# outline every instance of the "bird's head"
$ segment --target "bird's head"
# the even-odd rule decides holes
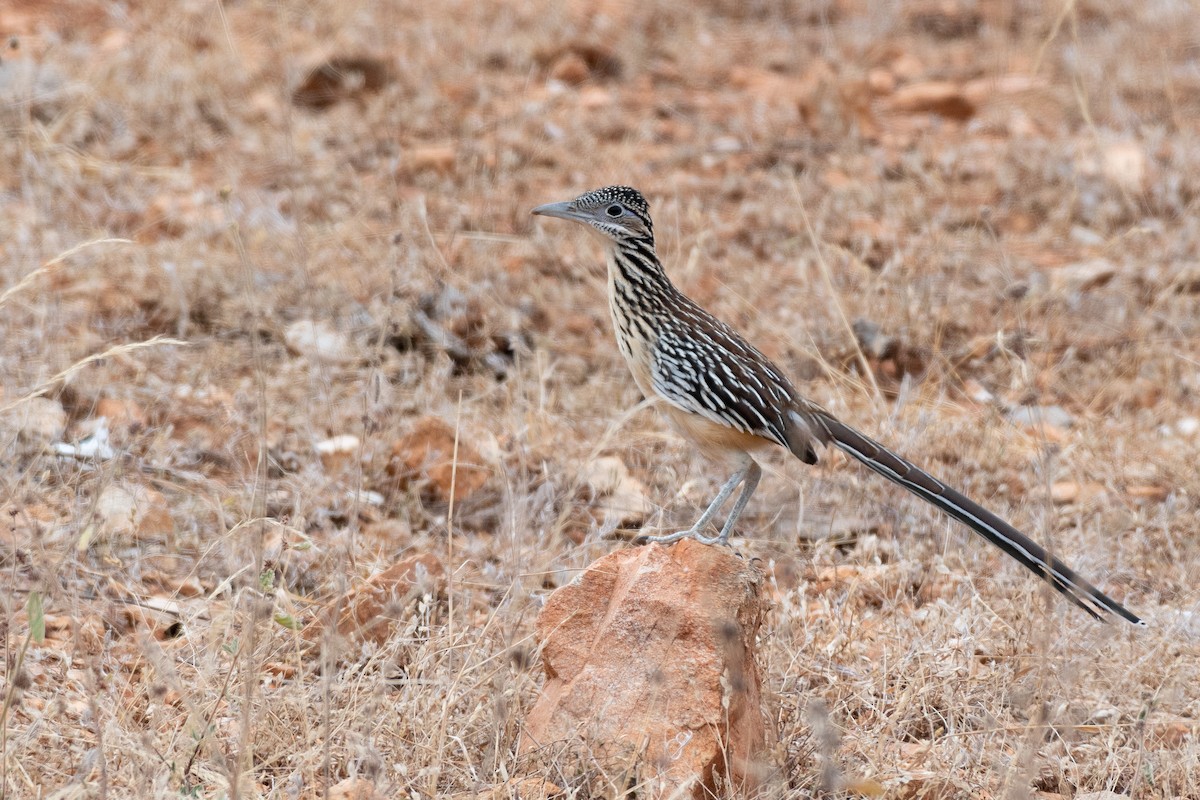
[[[626,186],[611,186],[586,192],[572,201],[547,204],[532,209],[533,214],[560,218],[580,223],[610,242],[619,243],[634,240],[648,240],[653,244],[653,230],[647,201],[637,190]]]

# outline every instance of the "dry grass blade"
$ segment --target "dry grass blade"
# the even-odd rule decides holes
[[[42,396],[64,383],[89,366],[108,359],[145,349],[163,346],[189,346],[189,342],[161,335],[145,341],[125,343],[113,346],[101,352],[90,355],[77,361],[18,398],[0,407],[0,413],[8,411],[34,398]]]
[[[47,274],[55,267],[81,251],[102,244],[133,244],[132,240],[120,238],[101,238],[78,244],[28,273],[15,284],[4,291],[0,295],[0,309],[13,297],[29,288],[37,279]]]

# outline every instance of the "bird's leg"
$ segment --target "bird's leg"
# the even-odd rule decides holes
[[[745,465],[732,475],[721,488],[713,500],[693,526],[689,529],[664,535],[642,537],[644,541],[659,543],[671,543],[681,539],[691,537],[704,544],[726,543],[732,525],[741,511],[761,476],[761,469],[752,458],[747,457]],[[702,532],[711,521],[736,488],[744,480],[748,483],[738,499],[732,515],[719,536],[711,537],[704,536]]]
[[[719,535],[713,543],[724,545],[728,544],[728,540],[733,531],[734,526],[754,492],[762,474],[761,468],[752,458],[743,472],[743,488]]]

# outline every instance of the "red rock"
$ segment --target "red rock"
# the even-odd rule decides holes
[[[443,173],[448,173],[452,171],[457,159],[457,151],[453,146],[445,145],[418,147],[406,153],[402,167],[413,173],[428,171]]]
[[[484,466],[480,454],[459,435],[457,451],[457,467],[455,467],[455,432],[452,427],[436,417],[426,417],[419,420],[408,434],[393,444],[391,458],[386,468],[388,475],[397,479],[402,489],[423,476],[428,481],[423,488],[427,496],[434,501],[446,502],[450,499],[452,483],[454,500],[461,501],[481,488],[489,477],[489,470]]]
[[[549,65],[550,77],[566,83],[575,84],[588,80],[619,78],[623,70],[623,65],[619,57],[607,46],[584,42],[573,42],[551,50],[543,51],[536,56],[541,63]]]
[[[318,455],[326,472],[330,474],[337,474],[353,464],[355,458],[361,448],[361,440],[356,436],[349,434],[343,434],[329,438],[317,443],[314,448]]]
[[[1051,499],[1057,505],[1069,505],[1078,503],[1090,504],[1105,494],[1105,486],[1094,482],[1080,483],[1073,481],[1059,481],[1053,483],[1050,490]]]
[[[17,431],[22,439],[35,442],[51,442],[62,438],[66,429],[67,415],[61,404],[55,400],[43,397],[31,397],[5,407],[0,402],[0,432]]]
[[[102,397],[96,403],[93,416],[107,418],[111,428],[136,429],[143,427],[146,423],[145,413],[135,401],[113,397]]]
[[[928,81],[906,85],[896,90],[890,98],[890,105],[893,110],[904,113],[931,113],[955,120],[966,120],[974,115],[976,107],[966,95],[960,85],[946,81]]]
[[[386,60],[365,55],[337,56],[310,68],[303,81],[292,93],[293,104],[310,109],[324,109],[340,101],[382,90],[392,79],[390,66]]]
[[[440,561],[432,554],[417,554],[406,558],[370,578],[363,584],[353,588],[329,604],[321,615],[304,629],[303,637],[311,642],[319,639],[333,615],[337,615],[336,628],[338,634],[360,641],[371,641],[380,645],[386,640],[396,619],[394,614],[388,612],[396,603],[403,603],[409,594],[427,589],[437,592],[444,583],[445,571]]]
[[[874,94],[879,95],[884,95],[889,94],[895,89],[896,83],[895,76],[888,70],[881,68],[876,68],[869,71],[867,78],[868,85]]]
[[[1147,157],[1141,146],[1136,141],[1118,141],[1105,146],[1101,155],[1102,174],[1112,183],[1126,192],[1139,193],[1145,189],[1147,173]]]
[[[1162,502],[1166,500],[1170,493],[1169,489],[1163,486],[1151,485],[1131,485],[1126,487],[1126,495],[1137,500],[1143,500],[1151,502]]]
[[[760,703],[760,676],[755,660],[756,635],[766,611],[761,572],[726,549],[685,540],[668,547],[657,545],[619,550],[593,563],[577,580],[553,593],[536,621],[546,679],[542,693],[528,717],[521,745],[522,754],[550,759],[586,752],[603,770],[633,768],[644,797],[708,797],[720,778],[745,791],[757,784],[758,758],[764,746],[765,725]]]
[[[379,792],[371,781],[364,778],[347,778],[329,788],[328,797],[332,800],[384,800],[384,795]]]
[[[568,84],[577,84],[585,82],[589,76],[589,72],[586,62],[578,55],[574,53],[566,53],[555,62],[550,70],[551,77]]]
[[[152,487],[129,483],[106,486],[97,499],[95,508],[98,522],[98,533],[106,538],[133,539],[159,538],[169,536],[174,530],[169,503],[163,494]],[[81,538],[81,545],[87,543]]]
[[[1158,744],[1160,748],[1171,749],[1181,748],[1200,737],[1200,722],[1189,718],[1170,716],[1154,721],[1150,727],[1150,739]]]
[[[564,796],[563,789],[550,781],[540,778],[512,778],[504,783],[476,792],[459,793],[452,796],[449,800],[556,800]]]
[[[922,585],[923,573],[907,563],[891,563],[875,565],[859,565],[847,564],[818,569],[807,590],[812,596],[831,592],[844,593],[858,605],[879,606],[890,601],[915,595]]]

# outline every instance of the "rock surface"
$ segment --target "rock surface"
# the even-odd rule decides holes
[[[331,800],[384,800],[384,795],[379,792],[370,780],[355,777],[342,780],[329,789],[328,796]]]
[[[559,762],[585,754],[605,775],[626,775],[643,789],[642,797],[705,797],[723,780],[742,791],[753,789],[765,740],[765,726],[760,701],[760,676],[755,660],[756,635],[766,612],[761,572],[728,550],[685,540],[671,546],[652,545],[620,550],[598,560],[570,584],[553,593],[538,618],[537,627],[546,679],[542,694],[528,716],[521,746],[523,754]]]
[[[131,483],[106,485],[97,499],[95,509],[99,525],[97,533],[110,540],[143,539],[169,536],[174,530],[169,503],[163,494],[152,487]]]
[[[33,397],[17,402],[6,408],[0,392],[0,436],[14,430],[25,440],[36,442],[51,442],[63,437],[67,422],[67,415],[61,404],[57,401],[46,397]]]
[[[462,501],[483,487],[491,472],[483,463],[482,456],[459,433],[457,450],[455,446],[456,434],[454,428],[439,418],[430,416],[419,419],[405,436],[393,443],[390,458],[386,468],[388,475],[394,478],[402,489],[420,481],[422,495],[435,502],[448,503],[452,493],[455,501]]]
[[[437,594],[443,591],[445,583],[445,569],[437,558],[430,554],[415,554],[407,557],[355,587],[327,605],[324,611],[304,629],[303,637],[310,641],[318,641],[336,618],[334,626],[338,634],[357,642],[369,641],[378,645],[386,641],[396,622],[396,610],[405,608],[413,597],[426,592]]]

